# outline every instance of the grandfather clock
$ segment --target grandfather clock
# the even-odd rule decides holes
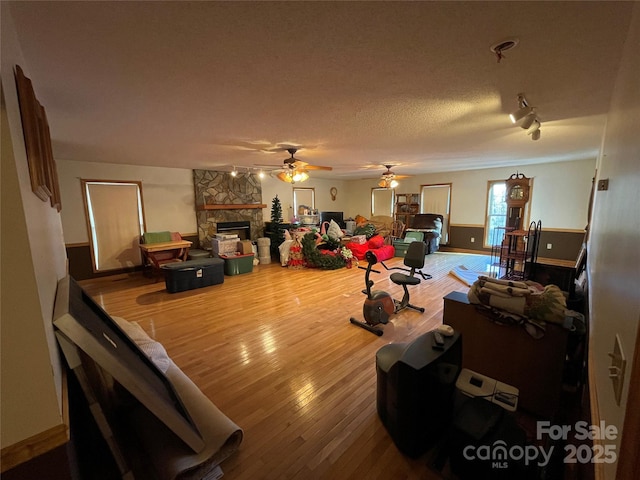
[[[506,225],[508,229],[521,230],[523,227],[523,220],[525,212],[525,207],[529,199],[529,193],[530,189],[529,180],[524,174],[516,173],[510,176],[506,181],[506,194],[507,216]]]

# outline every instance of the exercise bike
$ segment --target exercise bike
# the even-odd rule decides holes
[[[409,303],[409,293],[406,285],[418,285],[421,279],[413,275],[419,274],[426,279],[431,277],[415,269],[424,267],[424,257],[426,253],[426,245],[422,242],[412,242],[407,251],[404,263],[412,268],[408,270],[398,267],[393,268],[408,271],[410,275],[395,273],[390,276],[392,282],[403,286],[404,295],[401,301],[393,299],[389,293],[381,290],[372,290],[374,283],[369,277],[371,272],[382,273],[372,268],[378,261],[374,253],[369,250],[365,255],[367,262],[367,267],[357,267],[366,270],[365,277],[366,289],[362,291],[367,295],[363,307],[364,322],[351,317],[350,322],[380,336],[384,333],[380,328],[375,327],[379,324],[387,324],[391,315],[397,313],[405,308],[411,308],[421,312],[425,312],[424,308],[415,306]],[[385,269],[390,270],[383,262],[381,262]]]

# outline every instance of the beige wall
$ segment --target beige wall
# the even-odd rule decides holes
[[[197,230],[195,211],[193,176],[192,170],[188,169],[169,168],[57,160],[62,202],[63,206],[62,217],[65,244],[85,243],[89,241],[81,188],[81,179],[104,180],[141,181],[147,231],[177,231],[184,234],[195,234]]]
[[[541,220],[543,228],[552,228],[574,230],[583,230],[587,221],[588,203],[596,162],[595,158],[577,161],[552,163],[540,165],[525,165],[516,169],[534,180],[530,204],[531,210],[531,220]],[[401,180],[400,186],[396,189],[399,193],[420,191],[420,185],[427,184],[452,183],[451,214],[451,225],[484,225],[487,181],[505,179],[515,172],[514,168],[509,167],[450,172],[414,176]],[[349,185],[350,199],[348,215],[360,214],[366,216],[370,214],[370,189],[376,185],[376,180],[358,180]]]
[[[2,59],[1,74],[3,101],[2,105],[1,196],[2,205],[1,230],[2,253],[1,268],[1,388],[1,425],[0,446],[4,448],[62,424],[61,407],[61,368],[51,322],[57,282],[66,273],[66,259],[59,213],[33,194],[31,190],[14,76],[14,66],[18,63],[29,77],[29,67],[23,60],[10,14],[6,2],[1,2]],[[38,96],[38,84],[34,88]]]
[[[184,169],[69,161],[59,160],[58,165],[63,206],[62,217],[65,244],[88,243],[88,236],[80,183],[81,178],[99,180],[142,180],[147,231],[166,230],[193,233],[197,231],[194,207],[192,170]],[[587,208],[592,179],[595,173],[595,159],[525,166],[520,170],[533,179],[534,185],[531,201],[531,219],[542,220],[543,228],[550,228],[582,230],[587,223]],[[487,181],[507,178],[515,171],[511,168],[493,168],[467,171],[421,175],[402,180],[399,192],[418,192],[422,184],[452,182],[451,224],[484,226]],[[371,189],[377,185],[377,179],[345,181],[319,178],[312,173],[311,178],[298,186],[315,189],[316,207],[321,211],[343,211],[346,217],[371,216]],[[281,201],[284,220],[288,221],[293,213],[293,186],[271,177],[262,180],[263,219],[268,222],[271,217],[271,205],[276,193]],[[331,199],[330,188],[335,186],[338,191],[335,201]]]
[[[640,78],[640,4],[635,4],[630,30],[624,52],[620,72],[609,72],[617,76],[598,168],[598,178],[609,178],[609,190],[596,192],[588,257],[591,294],[591,334],[590,345],[593,362],[600,417],[608,424],[615,425],[621,432],[627,405],[626,401],[631,372],[627,370],[620,407],[616,404],[607,368],[610,364],[608,353],[612,351],[616,333],[620,336],[624,353],[629,363],[634,357],[636,333],[640,320],[640,197],[640,142],[638,138],[638,127],[640,123],[640,90],[638,82]],[[606,478],[612,479],[616,478],[614,465],[605,465]],[[640,381],[636,372],[635,382]],[[619,444],[620,435],[614,443]]]
[[[343,211],[346,219],[348,215],[350,194],[349,193],[350,187],[347,182],[318,178],[312,171],[310,180],[294,185],[306,188],[314,188],[315,192],[315,207],[320,211]],[[293,214],[293,186],[274,178],[268,177],[262,180],[262,193],[263,203],[267,205],[263,212],[263,219],[270,222],[272,201],[276,194],[281,201],[284,220],[288,222]],[[330,191],[331,187],[335,187],[338,191],[335,202],[331,198]]]
[[[197,223],[195,209],[193,174],[191,169],[169,168],[57,160],[62,202],[64,206],[62,213],[62,221],[65,244],[87,243],[89,241],[81,189],[81,179],[141,181],[147,231],[167,230],[180,232],[184,234],[197,232]],[[349,207],[349,189],[346,182],[316,178],[312,173],[312,178],[296,186],[315,189],[316,209],[332,211],[346,211]],[[262,180],[262,202],[267,206],[263,210],[263,219],[270,221],[272,201],[276,193],[281,201],[284,219],[288,221],[292,213],[293,197],[293,186],[271,177]],[[338,191],[335,201],[331,199],[330,191],[331,187],[336,187]]]

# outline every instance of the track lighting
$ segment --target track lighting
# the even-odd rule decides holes
[[[532,140],[538,140],[540,137],[540,128],[541,124],[538,118],[534,107],[530,106],[522,92],[518,96],[518,110],[510,114],[511,123],[518,124],[519,122],[520,127],[526,130],[528,135],[531,135]]]
[[[532,114],[533,112],[533,107],[525,106],[514,112],[510,114],[510,118],[513,124],[514,123],[515,124],[522,119],[528,115]]]
[[[235,166],[234,165],[232,172],[230,173],[232,177],[236,177],[238,173]]]
[[[524,117],[524,119],[521,124],[520,123],[521,128],[526,129],[530,128],[532,124],[536,121],[537,121],[537,118],[534,112],[531,113]]]
[[[540,120],[535,119],[532,123],[528,128],[527,130],[527,134],[530,135],[538,131],[539,131],[541,125],[539,121]]]

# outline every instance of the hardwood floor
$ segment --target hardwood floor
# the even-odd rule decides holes
[[[238,452],[221,464],[226,479],[410,479],[441,478],[428,469],[425,458],[413,460],[402,455],[396,448],[376,414],[376,385],[375,352],[385,344],[411,340],[442,323],[443,297],[451,291],[467,291],[469,287],[448,273],[453,267],[463,265],[470,270],[487,271],[489,256],[438,252],[427,256],[424,270],[434,277],[410,289],[412,303],[427,308],[424,314],[407,309],[394,316],[380,337],[348,323],[350,315],[361,319],[363,301],[364,271],[356,268],[325,271],[311,269],[291,270],[276,263],[255,266],[252,273],[225,277],[224,284],[169,295],[162,281],[156,283],[140,274],[122,275],[79,282],[110,314],[140,323],[148,334],[163,344],[174,361],[217,406],[244,430],[244,440]],[[396,298],[402,298],[402,288],[390,283],[388,271],[372,275],[376,289],[388,291]],[[400,257],[384,262],[390,267],[403,265]]]

